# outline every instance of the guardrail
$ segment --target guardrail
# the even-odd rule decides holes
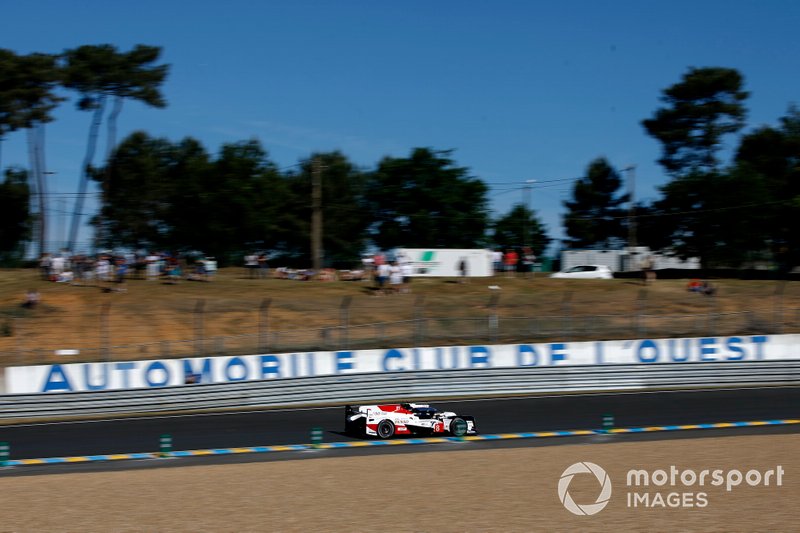
[[[406,401],[553,393],[647,390],[793,385],[800,385],[800,361],[741,362],[589,366],[532,367],[361,374],[192,385],[151,389],[0,396],[0,423],[41,420],[101,418],[108,417],[263,408],[335,405],[397,400]]]

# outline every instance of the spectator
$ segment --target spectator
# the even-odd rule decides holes
[[[467,283],[468,281],[467,277],[468,273],[468,263],[465,257],[460,257],[457,267],[459,274],[460,278],[459,283]]]
[[[696,279],[691,279],[687,285],[687,290],[690,292],[702,292],[702,288],[703,284],[700,280],[695,278]]]
[[[391,273],[389,265],[382,261],[377,267],[375,279],[377,292],[379,295],[383,293],[385,289],[385,285]]]
[[[204,264],[204,268],[206,273],[206,277],[207,281],[212,281],[216,273],[217,269],[217,262],[214,256],[210,256],[205,258]]]
[[[712,284],[707,281],[703,281],[702,284],[702,291],[701,289],[702,294],[706,295],[707,296],[712,296],[716,293],[716,289]]]
[[[512,249],[508,249],[505,254],[503,258],[505,272],[507,277],[514,277],[517,266],[519,259],[518,253]]]
[[[269,269],[266,254],[263,253],[259,254],[257,259],[258,265],[259,278],[264,279],[268,278]]]
[[[146,266],[146,275],[148,280],[154,280],[158,278],[160,273],[161,267],[160,263],[161,259],[158,254],[151,251],[145,258]]]
[[[51,261],[50,272],[50,277],[51,281],[58,281],[61,275],[65,270],[66,263],[65,258],[60,255],[52,257]]]
[[[370,282],[373,278],[375,274],[375,270],[374,257],[366,255],[362,257],[362,263],[364,274],[362,281]]]
[[[245,267],[247,271],[247,277],[250,279],[254,279],[257,277],[258,261],[258,256],[254,252],[245,256]]]
[[[145,279],[145,273],[147,266],[146,256],[136,253],[134,260],[134,279]]]
[[[88,255],[79,255],[74,259],[75,267],[75,277],[81,284],[90,280],[93,279],[95,266],[93,261]]]
[[[642,264],[643,284],[647,285],[656,280],[655,265],[652,256],[648,256],[643,259]]]
[[[410,262],[406,262],[401,265],[401,269],[403,285],[401,291],[401,292],[405,293],[409,293],[411,291],[410,286],[411,281],[413,272],[413,268]]]
[[[503,268],[503,255],[502,251],[498,250],[494,250],[492,253],[492,258],[494,274],[496,275],[500,274]]]
[[[109,279],[111,267],[107,255],[101,255],[95,264],[96,276],[97,281],[100,282],[108,281]]]
[[[39,262],[40,274],[42,280],[46,281],[50,281],[51,271],[51,258],[49,253],[44,253],[41,257]]]
[[[401,289],[403,279],[401,267],[396,262],[392,262],[390,266],[389,283],[390,281],[390,293],[399,293]]]
[[[188,280],[193,281],[208,281],[207,272],[204,258],[200,258],[195,261],[194,266],[194,272],[187,277]]]
[[[529,278],[533,276],[533,268],[537,258],[533,251],[531,247],[523,247],[523,272],[525,277]]]
[[[166,261],[166,273],[165,271],[166,278],[165,283],[172,284],[176,284],[180,279],[182,275],[182,271],[180,265],[180,263],[177,258],[173,256],[169,256]]]
[[[36,307],[39,303],[41,298],[40,294],[37,290],[33,289],[29,289],[26,293],[25,301],[22,303],[22,307],[28,309],[32,309]]]
[[[115,281],[122,287],[126,280],[127,273],[128,269],[128,263],[124,257],[121,256],[116,258],[115,263]]]

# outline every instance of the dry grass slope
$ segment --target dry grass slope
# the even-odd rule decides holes
[[[110,350],[113,359],[136,359],[195,353],[250,353],[263,347],[263,332],[270,331],[269,347],[272,351],[336,347],[342,340],[338,326],[347,321],[350,347],[405,345],[413,343],[411,321],[426,317],[427,343],[452,344],[488,341],[485,328],[489,314],[496,313],[501,325],[494,340],[544,340],[555,337],[621,338],[645,331],[655,336],[664,315],[686,317],[672,320],[670,334],[692,336],[709,328],[718,328],[721,334],[757,332],[800,331],[800,284],[760,281],[716,280],[717,294],[711,298],[686,292],[686,280],[659,280],[648,288],[632,280],[555,280],[540,274],[533,278],[476,278],[463,285],[451,279],[414,279],[411,293],[377,297],[370,284],[362,282],[306,282],[272,279],[248,279],[242,268],[223,269],[212,283],[184,281],[170,286],[157,281],[129,280],[125,292],[107,291],[109,287],[79,286],[41,281],[34,270],[0,270],[0,365],[95,359],[103,359]],[[39,290],[43,301],[34,311],[21,308],[27,289]],[[81,355],[76,358],[52,355],[55,349],[81,349]],[[696,318],[697,314],[713,313],[717,322]],[[204,338],[200,345],[192,339]]]

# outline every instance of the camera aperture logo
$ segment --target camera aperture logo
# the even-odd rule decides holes
[[[611,496],[612,491],[612,487],[610,478],[603,468],[591,462],[580,462],[570,466],[563,472],[558,484],[558,494],[561,502],[567,510],[574,514],[583,516],[596,514],[605,508]],[[595,502],[590,504],[577,504],[573,499],[568,490],[573,477],[578,474],[594,474],[601,487],[600,492]]]
[[[782,487],[785,470],[781,465],[764,471],[753,469],[745,471],[737,469],[705,469],[701,470],[681,469],[673,465],[668,468],[652,470],[640,469],[631,469],[626,473],[626,502],[628,508],[703,508],[709,505],[708,487],[724,488],[725,493],[729,493],[741,485],[752,487]],[[612,487],[610,478],[604,469],[596,464],[586,461],[570,465],[562,474],[558,484],[558,493],[560,501],[569,512],[581,516],[590,516],[598,513],[606,507],[611,497]],[[593,474],[600,485],[600,491],[594,503],[576,503],[569,492],[569,485],[577,474]]]

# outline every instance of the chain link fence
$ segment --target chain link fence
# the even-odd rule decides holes
[[[230,302],[223,304],[197,299],[180,313],[153,312],[141,317],[131,316],[122,308],[106,303],[85,316],[67,331],[60,327],[57,318],[14,318],[12,341],[0,354],[4,366],[73,362],[138,360],[143,359],[399,347],[460,345],[464,344],[562,342],[639,338],[718,336],[793,333],[800,332],[800,308],[786,306],[779,290],[758,302],[759,306],[735,310],[723,309],[716,298],[699,296],[691,300],[672,302],[667,313],[663,301],[650,301],[647,289],[642,289],[635,300],[616,312],[598,302],[574,302],[571,291],[535,304],[510,300],[502,304],[497,293],[471,305],[428,302],[420,295],[404,299],[371,299],[355,302],[351,296],[344,296],[337,306],[322,308],[304,307],[298,302],[295,310],[305,317],[300,323],[288,324],[275,318],[292,303],[283,302],[279,309],[267,298],[245,310]],[[377,310],[390,305],[395,320],[371,321]],[[687,312],[673,312],[683,305]],[[140,328],[132,327],[139,321],[144,322]],[[226,329],[237,334],[219,333]]]

